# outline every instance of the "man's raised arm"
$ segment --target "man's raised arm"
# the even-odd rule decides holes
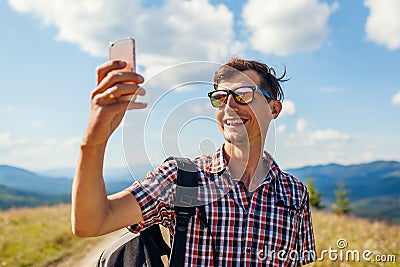
[[[88,237],[102,235],[127,226],[138,223],[142,220],[141,210],[136,200],[129,191],[124,191],[108,196],[106,190],[103,175],[103,167],[106,144],[109,138],[120,123],[127,109],[140,109],[146,107],[146,103],[138,102],[131,102],[124,100],[119,100],[119,97],[132,94],[145,95],[145,90],[137,85],[143,82],[143,77],[133,72],[122,71],[126,63],[119,61],[109,61],[97,67],[97,85],[91,95],[91,103],[87,130],[83,139],[72,188],[72,208],[71,215],[72,229],[75,235]]]

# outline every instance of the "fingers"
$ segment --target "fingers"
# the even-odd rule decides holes
[[[92,99],[99,98],[104,98],[104,95],[98,95],[107,92],[109,98],[115,101],[115,99],[123,95],[129,95],[133,94],[144,95],[144,89],[139,89],[138,91],[139,86],[137,84],[143,83],[144,81],[143,77],[136,73],[129,71],[125,71],[121,70],[126,66],[126,62],[115,60],[106,62],[97,67],[96,71],[97,75],[97,84],[96,88],[92,92],[91,97]],[[102,101],[106,104],[111,102],[108,100]]]
[[[122,69],[126,66],[126,62],[115,60],[106,62],[98,66],[96,70],[98,83],[95,89],[93,90],[91,95],[92,103],[97,106],[108,106],[116,108],[117,111],[119,107],[129,109],[141,109],[146,107],[147,103],[136,102],[136,96],[144,96],[146,92],[143,88],[137,85],[144,82],[144,80],[142,76],[131,71],[125,71]]]
[[[117,84],[103,92],[99,93],[93,93],[92,99],[94,104],[100,106],[107,106],[112,105],[123,102],[136,102],[136,96],[144,96],[146,93],[145,89],[135,84]],[[142,107],[144,103],[137,105],[136,104],[129,107],[129,109],[139,109],[147,106]]]
[[[139,109],[143,109],[147,107],[147,103],[143,102],[139,102],[133,101],[131,102],[127,102],[129,103],[127,107],[128,110]]]
[[[106,94],[108,97],[113,98],[118,98],[125,95],[135,95],[144,96],[146,92],[145,89],[135,84],[125,84],[119,83],[114,86],[109,88],[101,94]]]
[[[114,71],[109,72],[105,78],[99,83],[93,92],[92,96],[99,93],[103,92],[110,88],[122,83],[128,83],[137,85],[138,84],[143,83],[144,79],[138,74],[131,72],[123,72],[114,70]]]
[[[114,104],[103,107],[104,109],[109,110],[106,112],[109,112],[113,114],[120,114],[125,112],[126,110],[143,109],[147,107],[147,103],[143,102],[139,102],[131,101],[132,102],[127,101],[124,101],[120,102],[115,102]]]
[[[126,66],[126,62],[117,60],[113,61],[108,61],[100,65],[96,69],[97,79],[97,83],[98,87],[104,86],[111,82],[131,82],[139,84],[145,82],[142,76],[134,72],[130,71],[123,71],[124,67]],[[110,84],[109,85],[110,88]]]
[[[126,63],[122,61],[115,60],[113,61],[108,61],[100,65],[96,68],[97,80],[97,84],[99,84],[107,75],[110,71],[118,69],[123,69],[126,65]]]

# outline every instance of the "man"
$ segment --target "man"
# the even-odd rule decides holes
[[[198,213],[189,223],[187,237],[185,266],[212,266],[214,262],[213,255],[217,257],[218,266],[297,266],[306,264],[315,260],[315,249],[307,189],[298,179],[282,171],[269,154],[263,151],[269,125],[272,120],[277,118],[282,108],[283,93],[279,83],[283,77],[277,78],[273,69],[259,62],[233,58],[216,72],[214,79],[214,90],[208,94],[212,105],[216,110],[216,120],[225,140],[223,146],[213,154],[202,156],[193,160],[200,171],[199,185],[228,185],[228,190],[223,190],[223,194],[206,193],[204,199],[208,230],[203,227]],[[169,161],[149,173],[142,183],[136,182],[128,189],[107,197],[102,176],[104,152],[108,138],[119,124],[127,108],[136,109],[144,108],[147,104],[135,102],[130,104],[126,102],[117,100],[121,95],[132,94],[144,95],[144,90],[137,85],[144,81],[142,77],[136,73],[119,71],[126,63],[115,61],[100,65],[97,70],[98,84],[93,93],[88,128],[81,147],[81,152],[73,185],[72,202],[72,223],[74,233],[79,236],[97,236],[125,227],[136,225],[131,231],[138,232],[154,223],[161,223],[173,232],[175,214],[168,199],[173,197],[177,174],[176,161]],[[214,251],[209,247],[214,244]]]

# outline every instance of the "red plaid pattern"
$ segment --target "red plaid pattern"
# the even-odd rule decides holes
[[[269,173],[251,196],[242,181],[237,181],[230,177],[228,168],[223,158],[222,149],[218,149],[213,155],[203,156],[193,160],[201,172],[199,179],[200,189],[199,194],[206,202],[205,208],[208,222],[212,236],[208,234],[207,229],[203,228],[198,218],[199,212],[191,220],[188,227],[185,261],[185,266],[213,266],[211,238],[214,240],[219,266],[297,266],[306,264],[315,260],[316,255],[307,188],[298,179],[280,170],[278,166],[271,156],[265,153],[264,157],[270,164]],[[171,203],[175,191],[177,171],[176,162],[170,160],[148,174],[144,181],[135,183],[127,189],[135,196],[142,210],[144,221],[138,225],[129,229],[134,232],[138,232],[154,223],[160,223],[169,228],[172,236],[174,227],[174,216]]]

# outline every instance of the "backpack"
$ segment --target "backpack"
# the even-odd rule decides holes
[[[177,162],[178,170],[176,195],[174,203],[174,208],[176,215],[175,234],[173,239],[172,250],[168,245],[163,238],[158,224],[153,225],[140,232],[140,234],[126,233],[116,240],[107,248],[102,253],[97,263],[97,267],[157,267],[164,266],[161,256],[170,256],[169,267],[184,267],[184,262],[187,228],[191,217],[196,214],[196,208],[200,211],[200,218],[201,223],[210,233],[207,222],[204,206],[197,202],[198,170],[196,164],[185,158],[180,158],[169,157],[165,161],[174,159]],[[216,266],[216,259],[214,242],[212,242],[214,266]]]

